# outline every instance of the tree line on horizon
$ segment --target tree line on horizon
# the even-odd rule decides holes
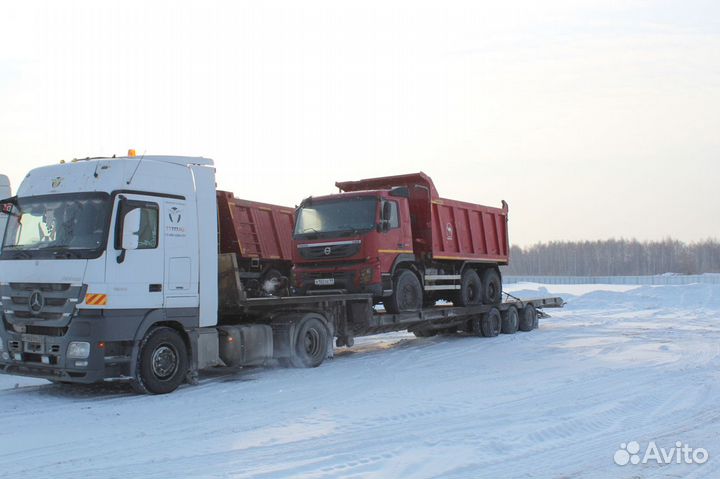
[[[671,239],[659,241],[640,241],[633,239],[612,239],[593,241],[555,241],[547,243],[539,243],[528,247],[510,246],[510,264],[502,268],[503,274],[514,275],[604,276],[625,275],[655,275],[667,273],[689,274],[720,273],[720,241],[712,239],[691,243],[686,243]]]

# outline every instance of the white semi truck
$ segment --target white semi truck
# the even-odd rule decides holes
[[[213,161],[203,158],[130,155],[120,158],[94,158],[33,169],[24,179],[15,196],[2,203],[8,217],[0,264],[0,297],[3,319],[0,325],[0,372],[45,378],[55,382],[88,383],[109,380],[128,380],[139,392],[168,393],[184,382],[195,382],[200,369],[218,366],[233,367],[277,362],[297,367],[316,367],[333,354],[333,338],[338,346],[352,346],[355,336],[407,329],[421,336],[460,330],[482,337],[537,328],[538,308],[563,306],[560,297],[461,307],[435,306],[411,313],[387,314],[375,311],[371,295],[351,294],[247,298],[243,290],[236,255],[219,253],[218,209]]]

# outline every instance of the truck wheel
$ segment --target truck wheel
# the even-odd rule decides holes
[[[319,366],[324,361],[327,356],[328,344],[328,331],[326,327],[320,319],[311,316],[306,318],[299,323],[294,343],[293,353],[289,359],[292,366],[298,368],[311,368]]]
[[[163,394],[172,392],[184,381],[188,368],[187,348],[184,341],[178,332],[168,327],[160,327],[151,331],[141,343],[135,375],[132,385],[135,390],[142,393]]]
[[[488,312],[483,315],[481,322],[481,332],[484,337],[496,337],[500,332],[502,319],[499,310],[496,308],[491,308]]]
[[[282,282],[283,275],[277,270],[271,268],[264,272],[261,278],[259,288],[265,293],[271,295],[276,295],[282,286]]]
[[[531,304],[527,304],[523,309],[521,315],[519,325],[519,329],[522,331],[527,332],[532,330],[537,320],[537,313],[535,307]]]
[[[500,276],[496,269],[491,268],[484,271],[482,279],[482,302],[485,304],[499,304],[502,299],[502,286]]]
[[[517,332],[519,324],[519,314],[517,308],[511,305],[503,314],[502,319],[502,327],[501,331],[505,334],[512,334]]]
[[[418,311],[422,308],[423,300],[423,291],[417,276],[411,271],[404,269],[398,273],[393,283],[393,292],[391,296],[384,300],[384,306],[387,312],[394,314],[409,311]]]
[[[454,302],[456,306],[465,306],[479,304],[482,302],[482,295],[483,287],[480,278],[475,270],[470,268],[466,268],[462,275],[460,288],[457,292]]]

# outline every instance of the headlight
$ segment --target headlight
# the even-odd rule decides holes
[[[371,283],[373,278],[374,272],[374,268],[372,267],[364,267],[360,272],[360,283],[361,285],[365,285]]]
[[[68,358],[83,359],[88,358],[90,354],[90,343],[86,342],[72,342],[68,345],[67,356]]]

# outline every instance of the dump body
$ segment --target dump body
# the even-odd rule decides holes
[[[347,182],[337,182],[336,186],[342,191],[347,192],[401,188],[407,189],[411,222],[414,254],[419,257],[428,256],[437,260],[476,260],[501,264],[508,264],[509,246],[507,226],[507,205],[497,208],[442,198],[438,194],[432,181],[424,172],[413,174],[401,175]]]
[[[280,281],[282,277],[290,278],[292,263],[292,229],[294,225],[294,212],[292,208],[240,199],[235,197],[231,192],[217,191],[218,220],[220,253],[231,253],[236,255],[238,266],[243,270],[240,276],[245,282],[247,289],[254,295],[275,292],[276,286],[287,288],[287,280]],[[277,283],[268,287],[266,281],[271,279]]]
[[[231,192],[217,191],[219,222],[220,246],[221,253],[235,253],[241,260],[254,258],[269,261],[275,260],[290,261],[292,257],[291,251],[292,245],[292,231],[294,223],[294,212],[292,208],[251,201],[237,198]]]

